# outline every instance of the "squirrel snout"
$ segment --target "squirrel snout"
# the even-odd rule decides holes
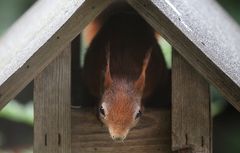
[[[114,130],[110,128],[109,131],[112,139],[116,141],[121,141],[121,142],[125,139],[127,135],[129,130],[120,131],[116,130]]]
[[[113,135],[111,136],[113,140],[122,142],[126,137],[127,136],[117,135]]]

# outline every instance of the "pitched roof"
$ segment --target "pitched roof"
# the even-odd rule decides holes
[[[127,0],[129,4],[133,6],[163,37],[167,39],[190,64],[211,83],[219,89],[219,90],[234,107],[240,111],[240,47],[238,44],[240,41],[240,28],[224,11],[215,1],[203,0],[187,0],[179,1],[159,0],[144,0],[140,1],[136,0]],[[0,41],[0,109],[22,89],[42,70],[61,52],[62,48],[74,38],[91,20],[111,3],[111,0],[99,1],[92,0],[82,1],[70,1],[66,0],[49,2],[43,0],[36,3],[6,34]]]
[[[5,105],[13,98],[40,72],[56,57],[61,53],[62,49],[76,37],[91,20],[92,20],[103,10],[110,4],[111,0],[98,1],[94,0],[71,0],[52,1],[42,0],[36,2],[8,31],[0,40],[0,109]]]
[[[165,38],[199,73],[219,90],[223,95],[236,109],[240,111],[240,44],[239,46],[240,38],[240,29],[236,22],[214,1],[208,0],[187,0],[179,1],[159,0],[154,0],[150,1],[146,0],[141,1],[135,0],[129,0],[129,3]]]

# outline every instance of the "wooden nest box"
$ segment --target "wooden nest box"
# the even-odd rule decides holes
[[[60,1],[39,1],[20,18],[0,40],[0,110],[30,82],[34,79],[34,153],[41,153],[88,153],[96,152],[105,153],[109,152],[114,153],[120,152],[125,153],[168,153],[174,151],[179,152],[208,153],[212,152],[212,131],[209,95],[209,83],[215,86],[221,93],[239,112],[240,110],[240,30],[238,26],[223,10],[215,1],[203,0],[189,0],[179,1],[159,0],[126,0],[129,4],[158,32],[173,46],[172,85],[172,110],[148,110],[137,128],[131,132],[124,144],[113,143],[108,134],[96,121],[95,117],[87,110],[77,111],[71,110],[71,62],[71,55],[74,48],[74,39],[78,42],[78,36],[88,23],[112,3],[112,0],[97,1],[93,0],[62,0]]]

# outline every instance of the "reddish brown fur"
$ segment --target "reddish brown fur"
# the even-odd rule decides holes
[[[138,16],[134,15],[122,14],[122,16],[117,16],[112,19],[109,24],[105,23],[104,27],[102,28],[91,43],[86,56],[84,65],[84,69],[87,86],[89,87],[91,93],[97,97],[101,97],[100,91],[101,87],[101,82],[103,80],[106,63],[106,52],[107,44],[110,43],[110,50],[111,54],[110,63],[110,69],[112,78],[124,78],[128,80],[137,80],[141,72],[144,57],[148,49],[152,47],[152,54],[146,73],[146,89],[144,93],[144,97],[149,96],[158,85],[164,80],[166,72],[166,67],[164,59],[153,32],[151,27],[145,23],[145,21]]]
[[[135,12],[131,9],[127,10],[129,11],[119,12],[109,18],[96,35],[92,41],[86,55],[84,66],[84,76],[86,84],[92,94],[100,99],[101,99],[100,106],[104,104],[106,113],[102,120],[108,127],[111,134],[126,136],[127,132],[135,125],[137,121],[135,117],[138,111],[137,108],[141,109],[143,99],[150,96],[155,91],[157,87],[163,85],[166,79],[166,74],[167,68],[160,49],[157,43],[153,29]]]
[[[133,119],[134,119],[131,114],[134,113],[135,103],[132,102],[137,100],[134,99],[140,98],[140,94],[139,96],[138,93],[133,93],[133,89],[124,81],[117,80],[110,88],[109,90],[108,88],[103,96],[103,100],[108,102],[109,107],[112,108],[108,113],[112,115],[110,116],[108,116],[107,121],[108,119],[108,124],[110,124],[113,126],[119,125],[123,127],[122,128],[130,126]]]

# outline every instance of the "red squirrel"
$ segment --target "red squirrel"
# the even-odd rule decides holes
[[[90,43],[89,47],[86,54],[83,70],[84,81],[91,94],[99,99],[98,110],[100,120],[106,125],[113,140],[118,140],[123,141],[129,132],[138,122],[143,112],[143,104],[146,98],[152,95],[158,86],[164,85],[167,69],[166,64],[156,38],[155,32],[151,26],[131,8],[127,7],[123,7],[126,9],[118,9],[113,13],[106,13],[107,11],[102,14],[103,17],[99,17],[86,28],[85,33],[88,37],[86,38]]]

